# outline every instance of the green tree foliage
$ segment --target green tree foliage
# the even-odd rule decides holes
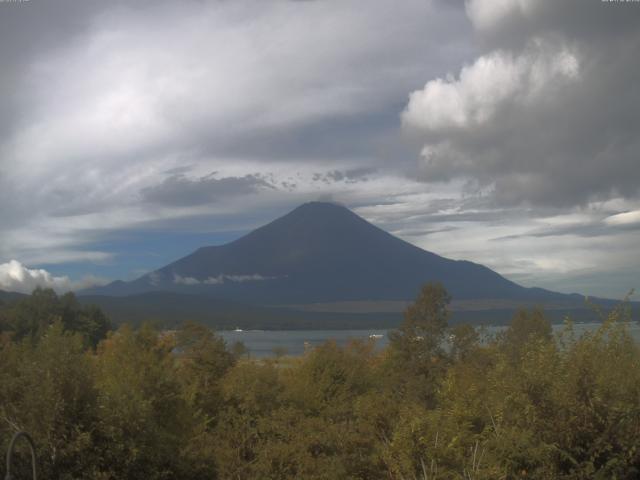
[[[509,327],[504,331],[500,338],[501,342],[503,348],[512,359],[517,359],[529,349],[535,347],[539,342],[546,343],[551,342],[552,338],[552,330],[551,325],[545,317],[544,313],[541,309],[537,308],[530,311],[522,309],[516,312]]]
[[[224,376],[237,360],[235,354],[227,350],[225,342],[208,328],[188,321],[175,333],[175,349],[172,351],[178,365],[177,377],[181,387],[181,395],[188,405],[190,426],[188,437],[183,439],[182,453],[184,457],[184,463],[188,465],[191,471],[190,478],[212,478],[215,471],[215,462],[213,446],[216,442],[215,426],[219,419],[224,405],[222,380]]]
[[[494,338],[482,339],[471,325],[447,326],[449,297],[440,285],[427,285],[406,313],[404,321],[385,350],[378,351],[373,342],[353,342],[343,348],[330,341],[301,355],[251,360],[241,348],[227,347],[220,337],[201,325],[187,324],[175,332],[160,332],[147,325],[135,330],[125,326],[109,334],[94,349],[75,299],[43,291],[5,316],[3,322],[13,330],[0,343],[0,447],[5,448],[12,433],[23,428],[34,435],[43,479],[105,479],[131,478],[160,479],[471,479],[634,479],[640,477],[640,348],[628,333],[628,318],[622,309],[612,311],[598,329],[577,337],[570,322],[556,337],[541,310],[517,311],[510,326]]]
[[[479,345],[480,336],[474,327],[468,324],[459,324],[451,328],[449,338],[451,345],[451,357],[456,360],[459,361],[467,360],[470,355],[472,355]]]
[[[97,307],[92,305],[82,306],[77,300],[73,293],[67,293],[60,297],[51,289],[44,289],[37,287],[31,295],[11,305],[5,306],[0,313],[0,331],[18,341],[24,338],[28,338],[34,341],[46,333],[49,327],[57,321],[60,321],[65,331],[80,333],[88,344],[95,347],[99,341],[105,338],[107,333],[111,328],[111,323],[104,313]]]
[[[111,478],[145,478],[152,479],[173,478],[186,467],[182,463],[181,448],[186,445],[193,423],[193,415],[182,393],[179,367],[173,354],[174,340],[171,336],[162,336],[150,326],[146,325],[136,331],[124,326],[100,344],[96,361],[96,384],[98,391],[99,431],[105,446],[101,468]]]
[[[6,324],[13,338],[20,340],[26,337],[34,339],[44,334],[50,325],[51,325],[57,320],[61,320],[61,312],[59,299],[53,290],[38,288],[33,291],[32,295],[19,301],[6,311]]]
[[[433,404],[438,385],[446,366],[446,355],[443,345],[450,315],[448,308],[450,297],[442,285],[429,283],[422,288],[417,299],[406,311],[404,315],[404,320],[399,329],[389,334],[390,346],[390,352],[388,365],[390,378],[395,378],[396,382],[395,388],[400,392],[402,396],[413,395],[427,404]]]
[[[41,478],[78,478],[92,472],[96,457],[96,440],[93,434],[93,427],[96,423],[97,407],[97,398],[90,358],[84,351],[82,337],[78,334],[64,332],[61,322],[57,321],[43,333],[39,343],[35,345],[29,341],[5,344],[0,353],[0,445],[5,452],[9,438],[17,431],[22,430],[30,432],[37,442]]]
[[[110,321],[100,308],[94,305],[81,306],[73,293],[66,293],[59,299],[62,323],[65,330],[81,333],[92,347],[97,346],[98,342],[106,337],[112,326]]]
[[[176,332],[175,343],[180,365],[180,378],[187,401],[198,409],[208,418],[214,417],[221,403],[220,380],[226,372],[235,362],[235,356],[227,350],[223,339],[213,333],[209,328],[193,323],[186,323],[181,329]]]

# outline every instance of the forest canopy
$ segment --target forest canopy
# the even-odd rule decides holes
[[[32,296],[0,309],[0,449],[4,454],[11,436],[20,429],[30,433],[37,447],[40,478],[49,479],[360,479],[413,479],[604,478],[631,479],[640,477],[640,349],[627,330],[630,317],[622,306],[608,313],[598,329],[577,337],[569,320],[560,334],[554,335],[542,310],[520,311],[503,333],[489,337],[470,325],[448,326],[448,294],[439,284],[426,285],[383,351],[375,348],[375,341],[354,341],[343,348],[329,341],[299,357],[276,356],[266,359],[250,359],[239,345],[229,346],[209,328],[188,322],[175,332],[160,331],[147,324],[135,329],[124,324],[114,331],[105,315],[97,308],[80,306],[71,294],[59,297],[49,290],[36,290]],[[18,470],[27,468],[25,451],[19,448]]]

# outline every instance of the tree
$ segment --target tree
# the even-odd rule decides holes
[[[550,323],[546,318],[544,312],[539,307],[532,310],[521,309],[516,312],[509,327],[505,330],[501,338],[502,347],[513,360],[517,359],[529,348],[538,342],[549,343],[552,339],[552,328]]]
[[[102,451],[102,468],[109,478],[143,478],[148,479],[189,478],[184,471],[190,467],[180,453],[193,433],[195,415],[183,395],[177,365],[173,353],[174,343],[172,338],[161,335],[147,324],[136,331],[125,325],[100,344],[97,351],[96,366],[96,384],[98,391],[98,406],[99,418],[97,431],[98,443]]]
[[[111,322],[101,309],[95,305],[82,306],[72,292],[69,292],[60,297],[61,317],[65,330],[82,333],[89,345],[95,348],[100,340],[106,338],[107,334],[112,328]]]
[[[208,418],[214,417],[221,404],[220,381],[223,376],[235,363],[235,356],[227,350],[224,340],[207,327],[187,321],[176,333],[176,352],[179,358],[180,378],[187,401],[198,409]]]
[[[80,304],[74,294],[70,292],[59,297],[52,289],[45,289],[38,287],[33,292],[31,296],[25,298],[6,308],[3,314],[4,320],[4,329],[9,330],[14,341],[19,341],[24,338],[29,338],[33,341],[37,341],[55,321],[60,321],[64,331],[79,333],[84,337],[86,343],[95,348],[99,341],[105,338],[107,334],[111,329],[111,322],[99,307],[92,305],[84,306]]]
[[[446,354],[443,348],[443,343],[448,324],[450,314],[448,308],[451,298],[443,286],[439,283],[430,283],[423,286],[417,299],[405,312],[404,320],[399,329],[389,334],[390,344],[390,367],[392,376],[399,380],[402,385],[396,386],[404,393],[412,393],[428,403],[432,404],[438,380],[442,375],[446,366]],[[401,371],[402,375],[398,376]]]
[[[460,360],[466,359],[478,345],[479,337],[478,333],[472,325],[466,324],[460,324],[450,328],[450,337],[451,355],[453,359]]]
[[[57,321],[46,330],[39,342],[34,344],[27,338],[19,343],[11,343],[0,349],[0,437],[0,445],[2,452],[6,451],[6,442],[17,430],[25,430],[31,434],[38,448],[39,474],[44,478],[88,478],[95,469],[97,452],[95,448],[93,433],[97,414],[96,401],[97,395],[94,385],[90,359],[85,353],[82,338],[79,334],[64,332],[61,322]]]
[[[8,312],[8,322],[9,327],[12,332],[12,337],[16,342],[27,337],[34,341],[44,334],[50,325],[61,318],[60,302],[55,292],[51,289],[45,289],[37,287],[30,296],[18,301]]]

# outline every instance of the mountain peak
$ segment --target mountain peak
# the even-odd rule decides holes
[[[335,211],[339,209],[342,210],[350,210],[342,204],[337,202],[327,201],[311,201],[302,204],[295,208],[292,212],[299,211]]]
[[[379,300],[406,300],[414,297],[425,282],[441,281],[456,299],[523,299],[548,295],[523,288],[485,267],[470,262],[450,260],[410,244],[373,225],[344,206],[336,203],[315,201],[303,204],[281,217],[228,244],[202,248],[135,281],[120,286],[113,291],[135,293],[157,290],[210,294],[220,298],[270,304],[289,304],[340,301]]]
[[[332,202],[312,201],[303,204],[297,207],[284,216],[283,218],[291,216],[295,217],[299,216],[303,216],[310,218],[320,219],[326,217],[345,215],[352,217],[358,217],[352,211],[342,204]]]
[[[281,217],[251,232],[233,243],[242,243],[258,241],[265,242],[275,242],[285,248],[297,248],[320,243],[334,243],[340,236],[344,242],[353,239],[354,235],[364,241],[373,230],[388,235],[344,206],[336,203],[314,201],[303,204]]]

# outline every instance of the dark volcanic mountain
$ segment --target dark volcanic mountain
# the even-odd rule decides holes
[[[527,301],[580,301],[580,296],[568,296],[539,289],[522,287],[484,266],[467,261],[454,261],[424,250],[397,238],[369,223],[346,208],[335,204],[314,202],[302,205],[286,215],[228,244],[201,248],[186,257],[131,282],[115,282],[87,293],[103,295],[128,295],[154,291],[206,294],[217,298],[259,304],[298,304],[319,302],[405,300],[415,298],[420,286],[429,281],[441,281],[456,300],[493,299]]]

